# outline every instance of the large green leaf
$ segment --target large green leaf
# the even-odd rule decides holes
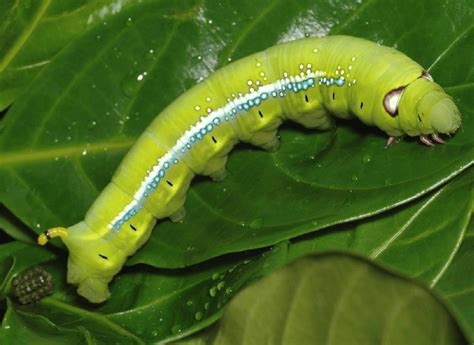
[[[220,254],[264,246],[334,224],[368,216],[406,202],[434,188],[470,165],[474,156],[472,132],[474,121],[470,86],[460,87],[472,78],[471,74],[454,72],[447,77],[442,66],[462,64],[470,52],[467,48],[471,25],[468,2],[449,10],[459,16],[453,28],[449,16],[443,15],[433,25],[427,12],[425,21],[418,18],[412,31],[398,38],[398,29],[410,22],[413,5],[408,2],[397,2],[396,11],[403,14],[399,22],[383,21],[385,16],[394,17],[393,11],[381,11],[387,5],[379,1],[361,4],[356,1],[342,3],[302,1],[295,2],[275,2],[208,4],[191,2],[164,9],[161,3],[145,3],[125,9],[107,20],[107,25],[97,25],[79,39],[73,42],[51,62],[21,100],[8,112],[0,140],[0,200],[27,225],[39,232],[50,226],[70,225],[82,218],[88,207],[108,181],[122,156],[154,116],[185,89],[227,61],[304,34],[349,33],[396,46],[426,66],[432,65],[434,77],[453,94],[463,114],[463,128],[445,145],[430,149],[410,140],[385,151],[381,134],[357,124],[340,123],[337,130],[321,134],[289,126],[282,131],[282,147],[278,153],[270,154],[242,147],[230,156],[228,180],[218,185],[201,179],[191,190],[186,205],[190,213],[183,223],[160,222],[151,239],[136,260],[162,267],[178,267],[202,261]],[[419,37],[429,29],[431,35],[439,33],[440,40],[426,40]],[[444,2],[430,3],[425,8],[441,8]],[[146,71],[148,76],[140,82],[135,76]],[[229,21],[223,13],[233,13]],[[425,49],[419,49],[421,40]]]
[[[105,341],[109,337],[114,338],[117,332],[123,336],[123,343],[148,343],[182,336],[203,328],[220,316],[222,307],[245,285],[303,255],[324,250],[346,250],[372,257],[385,265],[423,281],[428,286],[432,286],[438,281],[444,281],[444,275],[449,273],[448,267],[463,237],[471,211],[472,195],[466,192],[472,189],[474,170],[457,178],[446,186],[394,211],[389,212],[389,217],[374,217],[363,222],[345,225],[308,235],[290,242],[286,241],[268,250],[217,259],[183,270],[159,270],[140,266],[128,267],[114,281],[111,287],[112,298],[99,308],[84,304],[76,295],[72,287],[65,286],[64,257],[49,268],[54,273],[56,290],[53,296],[44,300],[36,307],[20,307],[10,303],[5,322],[12,329],[18,329],[31,318],[34,324],[39,317],[46,319],[51,325],[38,328],[39,335],[59,328],[71,331],[86,328],[95,341]],[[471,305],[466,302],[457,306],[456,315],[463,325],[470,325]],[[453,276],[463,280],[463,270],[469,269],[469,257],[460,263]],[[9,333],[4,331],[6,335],[18,336],[16,332]],[[447,208],[448,217],[442,212],[442,208]],[[446,285],[456,289],[457,284],[450,285]],[[470,285],[460,284],[461,289]],[[333,300],[327,303],[337,303]]]
[[[414,283],[391,274],[365,260],[343,254],[327,254],[325,255],[304,257],[265,278],[238,294],[226,309],[223,317],[211,336],[207,335],[202,343],[223,345],[232,344],[238,345],[265,344],[417,344],[463,344],[467,341],[444,305],[426,289],[422,288]],[[199,344],[200,340],[196,339],[182,344]]]
[[[463,242],[453,261],[444,273],[441,279],[436,283],[435,288],[445,299],[452,308],[472,341],[474,340],[474,248],[474,218],[470,224],[468,230],[465,235]]]
[[[75,0],[71,1],[55,0],[3,0],[0,5],[0,110],[4,109],[14,101],[42,69],[47,66],[58,52],[75,38],[97,25],[107,25],[107,20],[136,2],[127,0],[118,1],[114,0]]]

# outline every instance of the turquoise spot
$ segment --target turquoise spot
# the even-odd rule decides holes
[[[264,93],[261,94],[261,98],[264,100],[268,98],[268,94],[264,92]]]
[[[162,169],[161,168],[158,172],[158,174],[159,178],[164,177],[165,173],[166,172]]]
[[[211,130],[212,132],[213,126],[212,124],[208,124],[206,127],[206,130],[210,132]]]
[[[220,119],[217,117],[213,119],[213,123],[216,125],[219,125],[220,123]]]

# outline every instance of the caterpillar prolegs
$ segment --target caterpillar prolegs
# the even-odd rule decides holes
[[[68,282],[78,285],[78,293],[92,302],[101,303],[109,297],[108,284],[130,256],[146,242],[157,219],[169,217],[176,222],[183,217],[186,192],[194,175],[206,175],[216,180],[224,178],[227,155],[238,141],[247,142],[267,150],[274,150],[278,147],[277,129],[284,120],[291,120],[308,128],[327,129],[332,126],[333,116],[344,119],[354,117],[387,133],[389,146],[401,135],[418,136],[424,144],[433,145],[432,140],[442,143],[441,133],[452,134],[459,128],[461,120],[460,113],[452,100],[421,66],[398,51],[362,39],[345,36],[330,36],[319,38],[307,38],[278,45],[227,65],[180,96],[157,116],[140,137],[121,163],[110,182],[87,212],[83,221],[68,228],[52,228],[39,237],[39,243],[44,245],[50,237],[61,237],[69,250],[68,271]]]

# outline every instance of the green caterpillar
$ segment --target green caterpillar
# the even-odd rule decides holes
[[[461,121],[460,113],[452,100],[421,66],[400,52],[362,39],[345,36],[332,36],[319,38],[307,38],[278,45],[229,64],[183,94],[159,114],[139,138],[118,168],[111,181],[86,213],[84,221],[67,228],[53,228],[40,235],[38,242],[43,245],[52,237],[61,237],[69,250],[68,271],[68,282],[78,285],[78,293],[93,303],[101,303],[109,297],[108,284],[119,271],[128,257],[136,252],[148,239],[157,219],[168,217],[177,222],[185,215],[183,206],[187,190],[194,175],[206,175],[216,180],[224,178],[227,155],[238,141],[247,142],[267,150],[274,150],[278,147],[277,129],[284,120],[294,121],[308,128],[327,129],[332,126],[333,116],[344,119],[356,116],[365,124],[377,127],[389,135],[387,147],[402,135],[418,136],[425,145],[433,145],[432,140],[443,143],[440,133],[451,134],[459,128]]]

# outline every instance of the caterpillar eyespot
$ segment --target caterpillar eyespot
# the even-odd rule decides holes
[[[181,221],[185,213],[183,205],[188,187],[195,174],[205,175],[217,180],[224,178],[227,155],[238,141],[244,141],[270,151],[279,148],[275,130],[284,120],[291,120],[309,128],[327,129],[331,127],[333,116],[347,117],[348,113],[368,125],[376,126],[389,136],[387,146],[393,145],[401,135],[418,136],[425,145],[433,145],[428,135],[441,144],[440,134],[454,133],[460,126],[461,116],[454,102],[420,65],[400,52],[363,39],[346,36],[331,36],[319,38],[307,38],[278,45],[236,61],[221,69],[180,96],[157,116],[125,157],[113,178],[87,212],[83,221],[67,228],[53,228],[41,235],[37,242],[44,244],[52,237],[61,237],[70,252],[68,267],[68,282],[78,285],[78,293],[93,303],[103,302],[109,297],[108,284],[120,270],[127,258],[138,250],[145,242],[158,219],[168,217],[175,221]],[[418,114],[424,114],[422,122]]]
[[[51,274],[42,267],[38,266],[24,272],[12,280],[12,290],[14,295],[20,304],[29,304],[38,302],[43,298],[52,294],[53,292],[53,280]]]

